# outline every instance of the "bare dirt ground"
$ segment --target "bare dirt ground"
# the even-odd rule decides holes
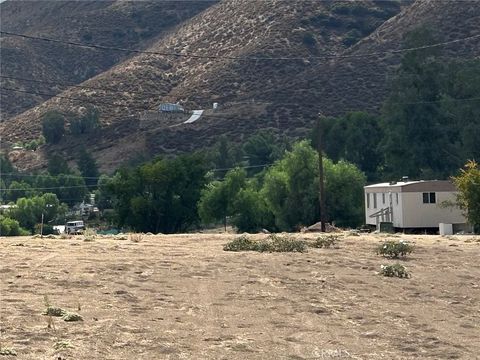
[[[189,234],[170,236],[145,236],[140,243],[102,238],[87,243],[81,239],[36,239],[24,237],[0,238],[0,273],[1,347],[16,349],[18,359],[319,359],[480,359],[480,236],[460,236],[444,238],[436,236],[401,236],[416,243],[416,250],[403,263],[412,274],[410,279],[387,278],[377,274],[381,265],[393,262],[376,255],[373,249],[384,237],[379,235],[357,236],[342,235],[338,248],[322,249],[309,248],[307,253],[284,253],[224,252],[221,247],[234,235]],[[82,314],[84,322],[67,322],[55,317],[54,329],[47,329],[47,316],[43,315],[45,294],[53,305]]]

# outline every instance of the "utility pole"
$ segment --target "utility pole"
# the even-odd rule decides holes
[[[319,117],[316,124],[317,130],[317,149],[318,155],[319,177],[319,199],[320,211],[321,231],[324,232],[326,231],[326,213],[325,192],[324,179],[323,156],[323,125],[324,115],[319,112]]]
[[[41,224],[40,233],[42,239],[43,237],[43,230],[44,218],[44,214],[42,210],[41,219]]]

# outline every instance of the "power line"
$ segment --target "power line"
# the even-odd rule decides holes
[[[126,107],[131,110],[144,111],[148,110],[149,106],[131,105],[123,105],[102,101],[104,100],[98,100],[82,99],[75,97],[66,96],[55,94],[51,94],[40,92],[24,90],[10,88],[0,87],[0,90],[10,91],[44,96],[48,96],[80,102],[84,102],[96,105],[100,104],[112,106],[117,107],[117,108],[122,106]],[[424,104],[437,103],[445,101],[445,99],[440,99],[438,100],[425,101],[407,102],[394,102],[388,104],[397,105],[407,105]],[[447,100],[458,102],[468,101],[473,101],[480,100],[480,97],[472,97],[468,98],[450,98]],[[202,117],[206,117],[224,119],[226,116],[218,116],[210,114],[203,114]],[[294,105],[301,106],[300,104],[294,103],[283,103],[280,105]],[[175,126],[182,125],[183,123],[176,124]],[[35,119],[40,119],[40,116]]]
[[[0,189],[0,191],[18,191],[41,190],[63,189],[72,188],[80,188],[84,186],[82,184],[77,186],[67,186],[45,187],[34,187],[22,189]],[[267,164],[257,165],[237,166],[225,168],[216,168],[207,170],[213,172],[231,170],[238,168],[245,169],[254,168],[267,167],[275,163],[269,163]],[[31,174],[2,173],[1,176],[14,177],[57,177],[52,175],[42,174],[37,174],[39,175]],[[102,177],[91,177],[75,176],[64,174],[70,177],[70,179],[74,178],[81,179],[99,179]],[[98,183],[94,185],[85,185],[90,187],[99,186]]]
[[[94,184],[90,185],[86,184],[85,185],[67,186],[44,187],[34,187],[19,189],[12,189],[6,188],[0,189],[0,191],[22,191],[41,190],[46,190],[65,189],[81,188],[88,187],[95,187],[99,186],[97,184],[93,185]]]
[[[6,173],[2,173],[1,176],[20,177],[58,177],[58,175],[42,174],[26,174]],[[99,179],[102,177],[87,177],[74,175],[66,174],[61,174],[64,175],[70,179]]]
[[[56,85],[64,87],[68,87],[84,89],[89,90],[96,90],[114,92],[122,92],[117,89],[100,87],[96,87],[87,85],[81,85],[73,83],[58,82],[45,80],[30,79],[26,78],[11,76],[5,75],[1,75],[0,73],[0,78],[3,78],[13,80],[23,81],[37,83],[49,84]]]
[[[19,37],[32,40],[36,40],[94,49],[119,51],[124,52],[141,54],[167,56],[172,57],[194,58],[199,59],[208,59],[212,60],[217,59],[245,61],[250,61],[277,60],[288,61],[329,59],[346,58],[353,58],[375,56],[401,53],[445,46],[452,44],[479,38],[480,34],[458,39],[421,46],[394,50],[388,50],[363,54],[352,54],[348,55],[332,54],[326,54],[322,56],[304,57],[245,57],[218,55],[201,55],[193,53],[163,52],[157,51],[153,51],[106,46],[97,44],[88,44],[72,41],[55,39],[46,37],[28,35],[4,31],[0,31],[0,34]]]

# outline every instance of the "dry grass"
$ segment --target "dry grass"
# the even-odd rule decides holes
[[[129,234],[129,240],[135,243],[138,243],[142,241],[144,236],[142,233],[133,233]]]
[[[413,278],[401,279],[379,276],[380,265],[395,263],[376,255],[372,249],[386,239],[377,235],[343,236],[340,249],[310,249],[305,253],[224,252],[222,246],[237,235],[190,234],[171,236],[145,236],[138,245],[128,241],[98,238],[93,242],[83,242],[80,237],[67,240],[0,238],[0,284],[1,344],[16,351],[18,359],[32,360],[71,359],[147,359],[319,359],[342,358],[383,360],[446,359],[475,359],[480,352],[480,312],[478,306],[480,299],[478,256],[480,249],[480,237],[455,237],[448,239],[432,236],[401,236],[416,244],[416,250],[403,262]],[[40,294],[48,294],[53,304],[63,309],[76,310],[80,301],[83,321],[72,322],[58,321],[46,330],[45,302]],[[297,235],[313,242],[318,234]],[[257,242],[266,239],[267,235],[251,235]],[[58,341],[67,341],[72,347],[55,345]],[[26,245],[21,247],[10,246],[20,241]]]

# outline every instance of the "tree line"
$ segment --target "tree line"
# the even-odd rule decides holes
[[[211,224],[232,224],[240,231],[257,231],[264,228],[273,231],[291,231],[318,220],[318,155],[314,149],[316,138],[314,128],[308,139],[302,140],[273,135],[274,131],[260,131],[240,144],[231,142],[223,135],[214,147],[200,152],[172,157],[161,157],[139,165],[120,168],[113,176],[100,176],[92,156],[85,150],[77,158],[79,172],[72,171],[61,157],[53,155],[49,160],[48,176],[35,177],[31,180],[10,178],[1,185],[3,199],[21,204],[26,199],[45,196],[39,188],[53,188],[51,192],[61,202],[71,205],[82,200],[91,188],[95,191],[97,202],[101,208],[112,208],[115,212],[114,220],[117,225],[139,231],[168,233],[185,231]],[[471,160],[480,158],[480,60],[446,60],[438,47],[407,52],[390,82],[391,91],[379,113],[356,112],[324,119],[324,147],[328,219],[340,226],[359,226],[363,221],[363,185],[369,182],[395,180],[405,175],[420,179],[443,179],[459,174],[454,180],[461,192],[458,203],[466,212],[472,224],[480,224],[478,217],[478,164]],[[98,112],[91,107],[70,124],[71,131],[80,133],[92,130],[98,123]],[[410,33],[404,40],[404,46],[410,48],[438,42],[429,29],[421,28]],[[63,136],[65,128],[52,138],[48,133],[48,124],[55,121],[64,125],[59,114],[49,113],[44,119],[44,135],[47,142],[57,141]],[[34,230],[34,222],[18,214],[11,218],[30,231]],[[6,168],[3,160],[2,172],[14,172]],[[467,162],[467,167],[458,172]]]

